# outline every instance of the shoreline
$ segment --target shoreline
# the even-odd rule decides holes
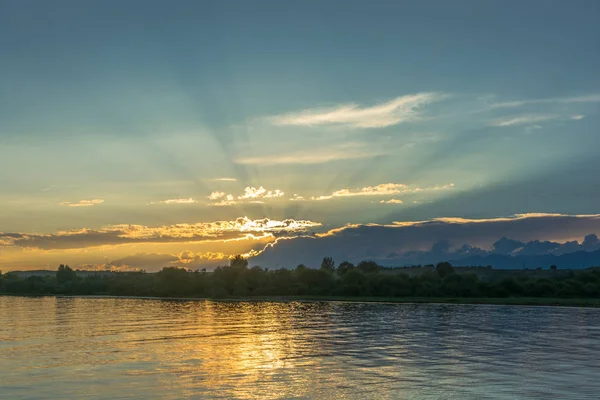
[[[381,303],[404,304],[444,304],[467,305],[501,305],[524,306],[544,306],[600,308],[600,298],[553,298],[519,297],[495,298],[441,297],[389,297],[357,296],[353,297],[345,296],[320,296],[316,295],[310,296],[254,296],[219,298],[197,297],[174,297],[140,296],[90,295],[71,295],[49,294],[41,295],[19,294],[0,294],[0,296],[21,297],[41,297],[107,299],[127,299],[150,300],[179,301],[202,301],[225,302],[335,302],[358,303]]]

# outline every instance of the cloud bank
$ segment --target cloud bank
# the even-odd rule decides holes
[[[399,222],[388,225],[369,224],[365,225],[350,225],[323,233],[287,240],[279,239],[265,248],[252,262],[267,267],[282,265],[293,267],[299,263],[304,263],[310,266],[318,266],[323,256],[331,256],[339,262],[346,260],[355,262],[367,259],[376,260],[385,265],[398,266],[433,262],[445,259],[461,259],[472,255],[501,254],[505,255],[548,254],[558,255],[574,251],[600,249],[600,244],[591,236],[586,236],[600,231],[600,215],[523,214],[510,217],[486,219],[442,218],[425,221]]]

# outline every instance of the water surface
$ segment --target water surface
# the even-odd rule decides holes
[[[42,298],[0,297],[0,398],[5,399],[441,399],[598,399],[600,394],[600,309],[578,308],[469,305],[385,304],[377,303],[225,302],[98,298]]]

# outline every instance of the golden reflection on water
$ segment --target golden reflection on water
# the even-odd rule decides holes
[[[600,373],[596,360],[600,353],[600,310],[576,310],[549,308],[327,303],[300,303],[178,301],[102,298],[34,298],[0,297],[0,398],[39,399],[88,398],[203,399],[207,398],[240,399],[317,398],[327,399],[502,398],[567,398],[576,391],[579,400],[600,390]]]
[[[286,398],[301,395],[310,388],[311,377],[306,375],[295,375],[294,370],[298,361],[297,354],[317,349],[302,343],[293,332],[293,321],[288,313],[282,313],[281,305],[273,303],[262,304],[236,303],[202,303],[201,309],[189,313],[185,304],[179,303],[169,303],[166,312],[180,316],[183,329],[169,332],[159,331],[155,332],[156,336],[165,339],[158,350],[160,365],[167,369],[171,369],[176,366],[178,377],[187,389],[186,395],[193,395],[198,385],[205,391],[217,391],[225,385],[231,387],[231,394],[237,399]],[[174,348],[168,339],[172,337],[186,338]],[[204,377],[199,381],[194,381],[197,376]],[[254,388],[251,393],[246,388]],[[295,384],[289,385],[291,379]]]

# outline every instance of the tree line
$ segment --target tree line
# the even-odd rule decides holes
[[[226,298],[256,296],[317,296],[372,297],[488,297],[492,298],[519,297],[600,298],[600,268],[595,268],[550,276],[538,277],[515,273],[497,280],[483,280],[473,273],[460,273],[449,263],[443,262],[423,273],[410,275],[402,272],[401,268],[391,271],[372,261],[362,261],[356,265],[345,261],[336,266],[333,259],[325,257],[318,270],[299,265],[294,269],[284,269],[270,270],[256,266],[249,268],[247,260],[239,255],[230,260],[230,265],[216,268],[213,272],[187,270],[182,268],[166,267],[156,273],[134,272],[99,273],[80,276],[69,266],[61,265],[54,276],[35,276],[23,277],[14,273],[0,274],[0,294],[52,295],[96,295]]]

